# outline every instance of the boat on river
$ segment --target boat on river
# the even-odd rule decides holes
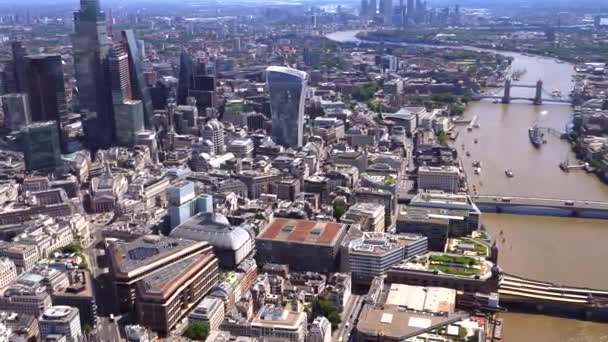
[[[535,125],[534,127],[529,128],[528,132],[529,134],[529,139],[530,141],[534,147],[538,148],[542,145],[544,141],[543,136],[544,138],[544,135],[539,127]]]
[[[514,174],[512,170],[508,169],[505,171],[505,175],[509,178],[513,178],[514,176]]]

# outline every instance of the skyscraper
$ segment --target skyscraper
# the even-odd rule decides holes
[[[112,104],[121,104],[126,100],[131,100],[133,97],[130,75],[129,60],[129,56],[122,48],[121,44],[116,44],[111,50],[108,57],[108,61],[110,85],[112,96]]]
[[[192,59],[186,50],[182,50],[180,57],[180,62],[178,79],[177,98],[177,105],[186,105],[186,100],[188,96],[188,91],[192,88],[194,81],[194,64]]]
[[[45,122],[39,122],[23,127],[19,132],[17,136],[17,144],[24,155],[26,169],[29,171],[45,168],[52,168],[60,165],[61,159],[61,152],[58,127],[56,121],[49,121]]]
[[[369,0],[368,11],[368,15],[369,17],[373,17],[376,15],[377,11],[377,0]]]
[[[121,33],[121,39],[129,57],[129,67],[132,91],[133,99],[142,101],[143,107],[144,124],[146,128],[150,128],[152,126],[151,119],[153,115],[153,107],[150,87],[147,86],[144,73],[143,60],[144,53],[143,48],[144,45],[142,41],[137,41],[132,30],[123,30]]]
[[[406,22],[409,24],[413,22],[415,20],[416,16],[414,5],[414,0],[407,0],[407,17]]]
[[[364,17],[368,15],[368,2],[367,0],[363,0],[361,1],[360,16],[363,17]]]
[[[287,147],[301,147],[303,142],[303,136],[305,93],[307,85],[308,75],[307,73],[291,68],[276,66],[271,66],[266,69],[267,84],[270,96],[270,106],[272,121],[272,138],[278,144]]]
[[[60,130],[66,122],[68,113],[65,90],[63,65],[61,56],[56,54],[39,54],[25,57],[25,86],[29,102],[31,114],[31,118],[33,122],[46,121],[54,121],[58,123]]]
[[[26,94],[7,94],[1,96],[0,99],[2,105],[4,116],[4,127],[10,129],[11,131],[18,130],[24,126],[31,124],[31,119],[28,99]]]
[[[107,32],[106,16],[100,9],[99,0],[80,0],[80,10],[74,13],[74,23],[75,31],[72,36],[74,55],[74,65],[78,91],[78,97],[83,116],[83,126],[85,134],[85,139],[89,146],[95,148],[105,148],[111,146],[114,136],[114,119],[112,113],[110,86],[107,77],[106,61],[111,45]]]
[[[9,92],[16,93],[20,93],[25,91],[25,78],[24,80],[25,72],[25,57],[27,54],[27,52],[20,41],[15,41],[11,42],[12,62],[11,66],[10,71],[13,74],[11,78],[13,79],[14,83],[9,85],[10,89],[11,88]]]
[[[385,24],[391,23],[393,14],[393,4],[392,0],[381,0],[381,2],[380,11],[383,18]]]

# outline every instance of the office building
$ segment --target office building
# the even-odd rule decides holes
[[[274,218],[260,233],[256,239],[256,258],[259,264],[275,263],[289,265],[290,269],[297,271],[332,272],[336,270],[339,249],[347,231],[347,226],[332,222],[313,221],[282,218]]]
[[[419,166],[417,175],[418,189],[427,190],[439,190],[452,193],[458,192],[460,185],[460,174],[459,169],[455,166],[443,166],[439,167],[427,166]]]
[[[29,270],[35,266],[39,259],[39,254],[38,254],[36,246],[32,245],[28,245],[17,243],[13,243],[1,241],[0,244],[0,257],[5,257],[9,259],[14,263],[16,268],[17,274],[20,274]]]
[[[15,265],[13,261],[5,256],[0,259],[0,289],[4,289],[8,285],[15,279],[17,278],[17,270]]]
[[[143,102],[139,100],[124,100],[123,103],[118,104],[114,104],[114,109],[116,142],[120,145],[129,147],[134,146],[136,139],[136,134],[144,130],[144,109]]]
[[[217,330],[224,319],[225,314],[224,303],[221,299],[213,297],[207,297],[200,302],[197,306],[188,316],[189,322],[203,322],[208,324],[210,330]]]
[[[26,75],[25,84],[33,122],[50,121],[55,121],[59,123],[61,128],[67,121],[67,106],[64,79],[63,64],[61,55],[47,54],[41,54],[39,55],[30,55],[25,58],[25,65]]]
[[[213,120],[208,121],[203,128],[201,135],[205,141],[210,141],[213,145],[213,154],[221,154],[225,152],[226,148],[225,143],[224,130],[224,126],[221,122],[216,119],[211,119]]]
[[[416,195],[405,209],[407,217],[425,217],[447,220],[449,225],[449,232],[451,236],[468,236],[475,230],[480,229],[480,220],[481,212],[472,200],[470,196],[437,192],[423,192]]]
[[[186,50],[183,50],[180,55],[179,73],[178,77],[177,98],[177,105],[186,105],[187,103],[188,92],[193,86],[194,71],[194,63],[191,57]]]
[[[210,212],[197,214],[172,230],[170,236],[174,238],[178,238],[199,241],[205,241],[214,247],[214,251],[219,261],[219,265],[223,268],[232,269],[241,263],[254,249],[254,238],[255,234],[251,228],[246,225],[238,226],[231,225],[226,217],[219,213],[211,213]]]
[[[352,280],[354,283],[365,284],[370,284],[374,277],[385,275],[390,268],[413,256],[424,254],[428,251],[427,238],[423,236],[410,234],[404,234],[396,235],[385,233],[379,233],[365,232],[362,237],[349,242],[347,256],[342,256],[348,258],[348,265],[352,274]]]
[[[439,287],[410,286],[398,283],[380,285],[378,299],[364,304],[354,331],[357,341],[376,341],[381,342],[410,341],[423,333],[432,331],[467,318],[468,314],[455,311],[456,291]],[[437,337],[439,341],[448,341],[442,337]]]
[[[341,218],[341,222],[355,224],[359,224],[362,231],[377,232],[385,232],[385,209],[382,205],[374,203],[366,203],[354,203]]]
[[[132,100],[133,98],[130,76],[129,61],[129,56],[120,44],[117,44],[112,47],[108,56],[108,61],[110,84],[113,104],[121,104],[126,100]]]
[[[67,342],[78,342],[82,340],[83,336],[81,329],[81,324],[78,310],[79,309],[67,306],[53,306],[46,309],[42,315],[38,318],[40,333],[43,339],[50,335],[61,335],[65,336]]]
[[[2,104],[2,110],[4,114],[4,127],[12,131],[18,130],[32,122],[30,109],[27,94],[23,93],[15,94],[7,94],[0,96],[0,100]]]
[[[167,189],[169,200],[169,220],[170,230],[184,223],[193,216],[198,213],[213,213],[213,195],[203,194],[196,196],[194,189],[194,183],[187,181],[182,181]]]
[[[75,31],[72,37],[75,75],[78,89],[78,101],[83,115],[82,119],[86,142],[90,147],[105,148],[109,147],[113,142],[115,125],[112,113],[112,104],[110,86],[105,66],[111,46],[111,42],[107,31],[106,14],[100,10],[99,0],[80,0],[80,10],[74,13],[74,25]]]
[[[323,316],[317,316],[313,321],[309,329],[308,333],[306,337],[306,342],[332,342],[332,333],[331,324],[327,318]]]
[[[233,154],[237,158],[249,158],[253,157],[254,145],[253,141],[249,138],[241,138],[232,140],[228,145],[227,151]]]
[[[270,96],[270,108],[272,120],[272,138],[274,142],[285,147],[301,147],[303,143],[304,115],[305,93],[306,93],[308,76],[305,72],[290,68],[275,66],[271,66],[266,69],[267,84]]]
[[[148,235],[127,243],[116,242],[110,245],[108,249],[110,264],[110,274],[118,312],[130,312],[136,315],[140,324],[164,335],[171,331],[194,307],[218,281],[218,263],[213,253],[211,245],[206,242],[200,242]]]
[[[251,331],[252,335],[259,338],[264,341],[275,341],[304,342],[307,329],[307,314],[304,312],[297,312],[289,311],[273,304],[266,304],[253,319],[251,323]]]
[[[93,286],[91,275],[88,271],[75,270],[68,274],[69,286],[53,291],[52,300],[54,305],[61,305],[73,307],[79,310],[80,321],[83,325],[87,324],[94,328],[97,326],[97,306],[95,296],[93,290]]]
[[[17,138],[17,143],[24,155],[26,170],[31,171],[46,168],[55,168],[61,164],[61,150],[59,134],[56,121],[48,121],[46,122],[39,122],[23,127],[19,132]]]
[[[142,102],[143,110],[144,125],[147,129],[151,129],[152,124],[153,108],[151,89],[147,86],[144,71],[143,59],[145,58],[144,44],[137,40],[133,31],[129,29],[121,31],[121,41],[129,57],[129,69],[133,100],[138,100]]]

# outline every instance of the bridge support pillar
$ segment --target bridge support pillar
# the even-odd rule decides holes
[[[504,89],[504,94],[502,99],[502,103],[505,104],[509,104],[510,102],[510,96],[511,84],[511,80],[512,79],[508,78],[505,80]]]
[[[541,105],[543,101],[542,100],[542,94],[543,82],[542,80],[538,80],[536,84],[536,91],[534,101],[534,105]]]

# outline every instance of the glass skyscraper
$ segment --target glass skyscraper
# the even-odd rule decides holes
[[[58,121],[60,129],[67,121],[68,109],[67,107],[63,65],[61,56],[57,54],[40,54],[25,56],[25,86],[29,102],[32,121],[36,122],[41,121]]]
[[[303,143],[303,135],[305,95],[308,77],[307,73],[294,69],[285,67],[271,66],[266,69],[267,83],[270,95],[270,106],[272,121],[272,138],[276,143],[285,147],[301,147]]]
[[[123,44],[125,44],[129,58],[129,66],[132,90],[133,94],[133,99],[142,101],[144,121],[145,127],[149,129],[152,125],[151,121],[153,114],[153,107],[150,89],[147,85],[145,79],[143,62],[142,58],[143,54],[132,30],[123,30],[121,32]]]
[[[83,126],[85,134],[85,139],[88,145],[93,148],[108,148],[112,143],[115,135],[114,130],[115,125],[112,113],[112,104],[110,87],[106,64],[109,51],[111,47],[111,42],[108,36],[105,13],[101,12],[98,0],[80,0],[80,10],[74,13],[74,23],[75,31],[72,37],[74,56],[74,65],[77,84],[79,105],[83,113]]]
[[[61,162],[61,150],[59,138],[59,132],[56,121],[48,121],[46,122],[39,122],[23,127],[19,132],[17,136],[17,143],[24,155],[26,170],[31,171],[46,168],[53,168],[59,166]]]

